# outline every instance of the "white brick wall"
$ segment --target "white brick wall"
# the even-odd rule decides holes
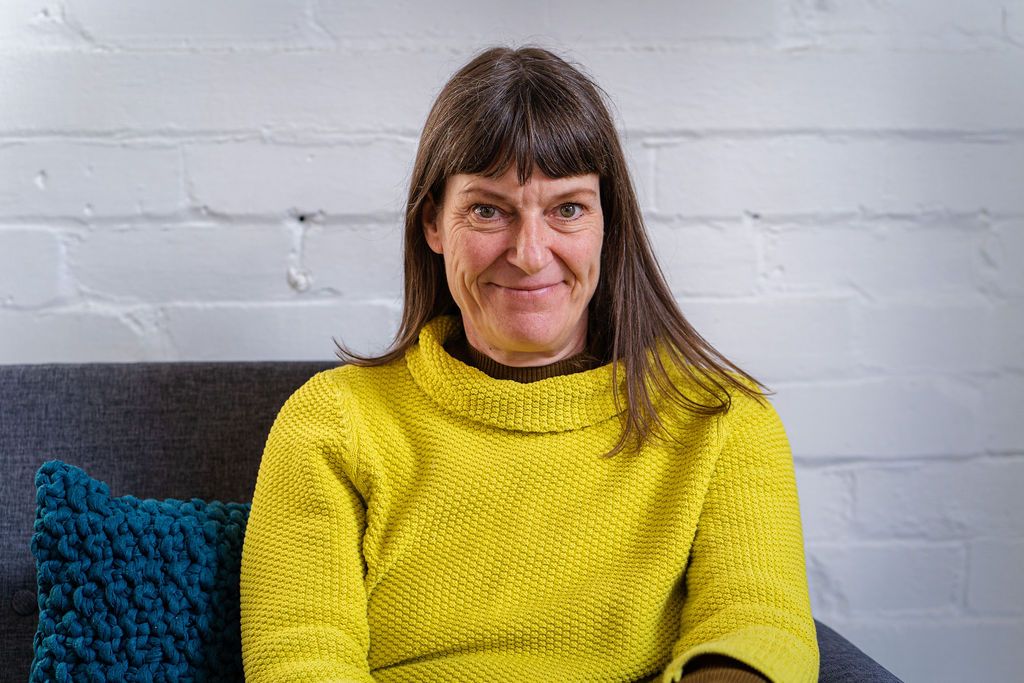
[[[439,3],[309,0],[233,3],[192,0],[133,6],[93,0],[34,0],[0,4],[0,363],[139,360],[331,359],[334,336],[365,352],[383,347],[398,324],[401,212],[419,131],[434,96],[449,75],[484,44],[540,42],[581,63],[611,95],[654,244],[685,314],[714,345],[772,387],[795,453],[814,613],[908,681],[1019,680],[1024,670],[1024,418],[1024,2],[1017,0],[812,1],[714,0],[619,3],[451,0]]]

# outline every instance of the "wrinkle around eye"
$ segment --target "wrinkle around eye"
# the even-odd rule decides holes
[[[507,219],[509,217],[504,210],[496,206],[490,204],[474,203],[469,206],[467,212],[470,218],[485,223],[493,223],[499,221],[503,213]],[[585,218],[588,213],[588,207],[581,202],[564,202],[556,207],[555,212],[555,218],[559,221],[565,223],[574,223]],[[576,215],[570,218],[560,215],[560,210],[566,206],[574,206],[578,208]],[[476,209],[484,207],[492,209],[496,212],[497,216],[487,217],[480,216]]]
[[[482,204],[473,204],[470,208],[469,212],[473,218],[488,222],[493,222],[497,216],[487,217],[480,216],[477,212],[477,208],[486,208],[493,209],[497,215],[504,213],[501,209],[492,205]]]

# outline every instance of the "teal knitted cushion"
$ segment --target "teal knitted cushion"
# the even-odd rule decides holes
[[[37,507],[31,546],[36,561],[39,613],[30,681],[186,681],[243,680],[239,618],[239,568],[245,527],[250,507],[249,503],[142,499],[129,495],[111,498],[108,486],[72,465],[52,459],[42,464],[35,475]]]

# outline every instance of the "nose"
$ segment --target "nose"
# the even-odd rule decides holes
[[[533,274],[541,271],[547,266],[552,257],[548,242],[550,229],[542,215],[524,214],[515,233],[515,241],[509,253],[509,261],[528,274]]]

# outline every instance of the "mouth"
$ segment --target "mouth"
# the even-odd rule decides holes
[[[507,285],[502,285],[498,283],[490,283],[502,288],[519,291],[534,291],[549,288],[562,283],[562,281],[552,281],[554,282],[542,283],[530,283]]]
[[[555,286],[560,283],[551,283],[549,284],[544,284],[531,286],[513,287],[505,287],[506,289],[510,289],[518,291],[537,291]]]
[[[515,287],[500,285],[496,283],[491,284],[508,295],[517,298],[524,298],[531,299],[541,297],[554,292],[558,286],[564,283],[560,281],[552,283],[531,285],[523,285]]]

